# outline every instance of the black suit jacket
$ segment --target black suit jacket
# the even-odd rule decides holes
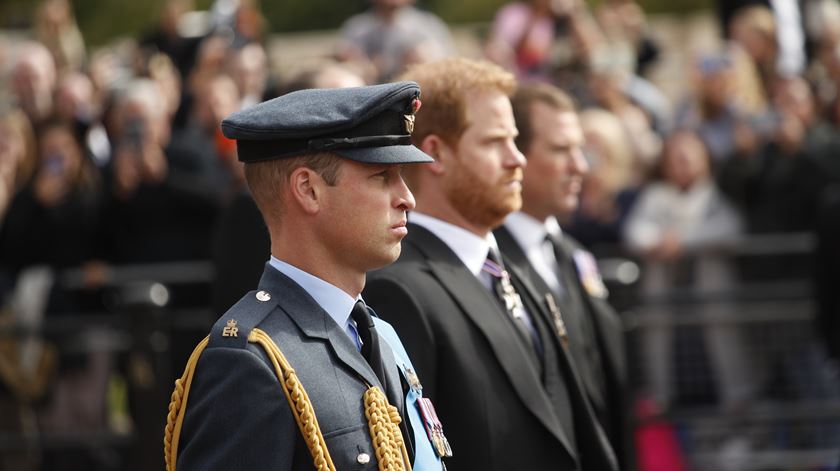
[[[588,293],[582,283],[573,259],[574,252],[583,248],[568,235],[564,235],[559,250],[558,262],[561,281],[568,292],[557,302],[567,326],[570,350],[581,377],[586,393],[624,468],[632,468],[632,443],[628,420],[627,378],[623,329],[620,319],[606,298],[593,296]],[[509,265],[516,268],[542,296],[552,291],[530,262],[522,248],[507,229],[503,226],[494,231],[497,242]]]
[[[614,457],[572,371],[567,371],[569,362],[563,363],[566,384],[576,423],[561,423],[542,382],[535,356],[499,304],[445,243],[424,228],[409,223],[409,234],[404,240],[400,259],[391,266],[370,274],[364,296],[368,303],[397,329],[423,382],[424,391],[435,403],[454,452],[447,464],[451,469],[473,469],[506,471],[539,469],[568,470],[582,469],[601,470],[616,469]],[[529,309],[540,309],[526,287],[514,280]],[[573,447],[567,432],[573,426],[579,447]]]

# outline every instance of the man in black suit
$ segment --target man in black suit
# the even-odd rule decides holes
[[[520,206],[523,157],[513,142],[517,134],[509,98],[516,85],[513,76],[495,65],[464,59],[449,59],[412,68],[404,75],[422,84],[424,104],[417,115],[413,142],[436,160],[425,169],[409,168],[406,178],[416,196],[417,208],[409,216],[409,234],[403,241],[403,253],[393,266],[370,274],[364,296],[400,333],[423,382],[423,392],[435,401],[455,455],[448,461],[452,469],[510,470],[616,470],[615,456],[591,408],[563,342],[552,330],[563,327],[553,322],[541,298],[531,286],[500,258],[491,230]]]
[[[631,443],[627,441],[625,393],[626,377],[622,326],[619,318],[609,303],[593,257],[576,241],[562,232],[556,218],[569,215],[577,208],[582,179],[589,168],[582,151],[584,136],[572,98],[557,88],[546,84],[520,86],[512,100],[514,114],[519,135],[515,141],[529,163],[523,172],[522,209],[508,216],[503,226],[495,230],[495,236],[502,252],[516,268],[523,272],[543,297],[551,298],[567,329],[568,346],[580,373],[586,393],[619,458],[623,458]]]

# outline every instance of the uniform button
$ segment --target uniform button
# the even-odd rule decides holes
[[[364,465],[369,463],[370,461],[370,457],[371,456],[366,453],[362,453],[357,456],[357,462],[360,464]]]
[[[259,301],[264,302],[270,301],[271,297],[271,296],[268,292],[264,291],[260,291],[256,293],[256,297]]]

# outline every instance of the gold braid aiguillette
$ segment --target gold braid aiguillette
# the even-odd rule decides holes
[[[316,471],[332,471],[336,470],[319,425],[311,400],[293,368],[270,336],[260,329],[254,328],[248,336],[248,341],[262,347],[271,361],[301,433],[313,459]],[[379,471],[411,471],[411,466],[404,440],[399,429],[401,419],[396,408],[388,403],[387,397],[378,387],[372,386],[364,394],[365,411]],[[176,471],[178,444],[190,388],[197,362],[208,342],[206,337],[194,350],[188,362],[182,377],[176,381],[170,404],[165,431],[164,444],[166,471]]]

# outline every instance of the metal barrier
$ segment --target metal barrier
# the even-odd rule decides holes
[[[643,293],[646,270],[641,264],[639,282],[630,287],[619,285],[619,290],[633,290],[632,305],[622,313],[627,333],[633,393],[655,405],[648,413],[635,419],[636,431],[653,424],[665,424],[677,438],[689,469],[703,471],[835,469],[840,459],[840,370],[828,361],[816,336],[814,319],[815,305],[807,269],[752,277],[749,270],[737,271],[742,265],[774,263],[778,258],[806,268],[815,242],[809,234],[750,237],[733,247],[728,259],[736,270],[734,279],[705,290],[690,285]],[[692,254],[689,264],[707,254]]]
[[[47,298],[52,289],[96,299],[92,311],[42,312],[21,322],[0,324],[0,341],[12,341],[15,348],[27,341],[54,348],[63,363],[53,375],[51,393],[37,404],[22,406],[27,414],[37,418],[38,428],[16,433],[0,428],[0,469],[35,469],[142,470],[163,468],[161,447],[166,408],[176,374],[180,374],[190,350],[208,330],[214,316],[209,310],[208,296],[183,296],[185,290],[207,292],[215,276],[212,262],[200,261],[145,265],[107,267],[102,282],[93,292],[85,283],[85,272],[80,268],[47,275],[50,281],[29,297]],[[54,409],[67,406],[86,410],[97,409],[74,428],[71,417]],[[14,461],[19,455],[27,455],[25,459]]]

